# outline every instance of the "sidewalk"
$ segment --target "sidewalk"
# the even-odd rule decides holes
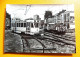
[[[10,30],[5,30],[5,34],[4,43],[4,50],[5,54],[7,52],[14,52],[12,53],[16,52],[19,53],[23,52],[23,46],[21,38],[21,36],[17,34],[13,33],[12,34]]]

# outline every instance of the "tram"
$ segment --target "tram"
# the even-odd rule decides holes
[[[57,14],[53,16],[46,19],[46,21],[47,21],[45,26],[47,27],[45,29],[49,31],[52,31],[58,33],[66,33],[66,30],[69,29],[70,21],[70,12],[64,11],[62,11]]]
[[[17,33],[23,33],[32,35],[37,34],[39,34],[39,23],[37,21],[35,24],[34,20],[21,21],[19,20],[20,21],[15,21],[15,23],[12,23],[12,25],[11,30]]]

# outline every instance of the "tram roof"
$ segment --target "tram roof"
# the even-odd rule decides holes
[[[29,19],[25,19],[25,21],[28,20],[35,20],[32,18],[27,18]]]
[[[54,23],[48,23],[51,24],[56,24]]]

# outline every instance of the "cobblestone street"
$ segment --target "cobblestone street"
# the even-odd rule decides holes
[[[5,36],[5,42],[4,40],[5,46],[4,51],[7,52],[12,52],[23,53],[21,52],[28,53],[75,53],[75,38],[71,36],[70,38],[70,34],[66,33],[66,34],[62,36],[60,35],[56,35],[55,33],[55,35],[51,33],[47,32],[43,33],[45,34],[43,37],[39,35],[35,36],[28,35],[24,34],[19,34],[11,33],[11,31],[10,30],[6,30],[5,33],[6,33]],[[65,36],[68,35],[68,37]]]

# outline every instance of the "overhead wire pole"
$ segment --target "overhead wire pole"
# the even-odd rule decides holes
[[[24,15],[26,15],[29,10],[30,9],[31,5],[26,5],[26,9]],[[27,7],[29,6],[29,9]]]
[[[27,14],[29,10],[31,6],[31,5],[27,5],[26,4],[26,9],[24,14],[26,17],[26,13]],[[26,27],[26,32],[28,29],[26,25]],[[28,6],[29,6],[29,8],[28,10]],[[26,24],[27,24],[27,23],[26,22]]]

